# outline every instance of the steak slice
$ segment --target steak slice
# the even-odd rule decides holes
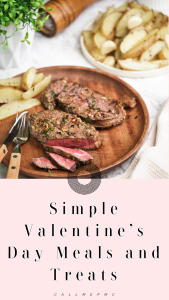
[[[73,172],[76,168],[76,164],[75,161],[72,160],[68,158],[66,158],[62,156],[55,153],[48,153],[49,157],[51,158],[55,165],[56,164],[59,168]]]
[[[74,114],[80,117],[85,121],[96,127],[104,128],[114,126],[121,124],[124,120],[126,116],[126,112],[122,106],[126,106],[135,107],[136,103],[135,99],[119,100],[113,100],[112,98],[95,91],[87,87],[84,87],[80,84],[68,81],[67,78],[65,78],[52,82],[45,92],[41,100],[45,107],[50,110],[55,108],[58,103],[61,109],[69,113]],[[52,102],[52,107],[48,104]]]
[[[88,124],[84,123],[81,119],[74,115],[72,115],[56,110],[52,111],[46,110],[47,111],[42,111],[38,113],[35,113],[30,116],[30,132],[32,136],[46,146],[46,145],[53,146],[58,146],[72,148],[93,149],[101,147],[102,139],[100,136],[98,131],[93,127]]]
[[[40,168],[49,169],[57,169],[57,167],[53,164],[52,163],[47,157],[42,157],[38,158],[33,158],[33,163]]]
[[[94,158],[91,155],[84,151],[80,149],[74,149],[62,147],[56,146],[44,146],[44,148],[46,151],[58,154],[67,158],[69,158],[77,162],[84,163],[89,163]]]

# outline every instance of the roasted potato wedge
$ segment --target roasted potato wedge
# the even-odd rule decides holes
[[[111,67],[113,67],[115,63],[115,59],[114,56],[108,56],[104,59],[103,63]]]
[[[36,85],[36,84],[44,79],[44,73],[38,73],[37,75],[36,73],[32,86]]]
[[[112,6],[108,7],[107,6],[107,10],[106,15],[111,13],[115,11],[115,8],[113,4]]]
[[[106,55],[101,53],[100,49],[94,49],[90,51],[90,53],[94,58],[97,62],[98,61],[103,62],[106,57]]]
[[[144,29],[148,32],[150,32],[152,29],[153,31],[154,25],[153,21],[148,22],[146,25],[145,23]]]
[[[120,65],[117,63],[116,63],[114,67],[118,69],[121,69]]]
[[[116,50],[114,55],[116,60],[117,61],[121,56],[120,45],[119,45]]]
[[[90,51],[94,48],[93,39],[93,33],[91,31],[87,30],[84,30],[82,34],[84,39],[84,43],[88,51]]]
[[[168,24],[166,25],[161,27],[158,32],[157,35],[156,39],[159,40],[159,39],[164,40],[165,39],[165,35],[169,33],[169,28]]]
[[[135,8],[133,8],[129,10],[125,13],[123,15],[119,21],[118,22],[116,28],[116,36],[118,37],[122,37],[122,30],[123,30],[127,28],[128,21],[130,17],[134,16],[138,16],[142,17],[145,13],[145,11],[141,9]]]
[[[134,1],[133,1],[129,3],[129,7],[132,8],[142,9],[142,6],[136,2]]]
[[[163,18],[163,14],[162,13],[158,13],[158,14],[154,22],[154,28],[160,28],[161,27]]]
[[[35,99],[31,99],[27,100],[15,100],[9,103],[5,104],[0,107],[0,120],[6,119],[7,118],[13,115],[16,115],[16,113],[20,113],[21,112],[29,109],[35,106],[40,105],[41,105],[41,102],[39,100]]]
[[[98,31],[102,22],[104,15],[103,13],[99,12],[97,17],[94,22],[92,32],[94,34]]]
[[[165,41],[168,48],[169,48],[169,34],[165,34],[164,38],[164,42]]]
[[[162,50],[166,47],[166,43],[163,41],[156,41],[154,44],[145,51],[142,54],[140,58],[140,61],[149,61],[153,60],[156,55]]]
[[[36,69],[33,67],[31,67],[31,68],[27,70],[24,74],[22,78],[21,84],[21,88],[24,90],[29,90],[32,86],[35,76],[36,72]]]
[[[94,44],[96,48],[101,49],[102,44],[106,41],[106,37],[103,35],[102,34],[99,30],[98,32],[94,34],[93,39]]]
[[[20,90],[15,88],[16,87],[12,87],[6,86],[8,87],[1,87],[0,90],[0,103],[7,103],[15,100],[19,100],[22,99],[22,95],[23,91]]]
[[[146,31],[142,29],[143,30],[139,30],[132,32],[131,32],[127,35],[126,35],[120,45],[120,49],[122,53],[125,53],[129,51],[136,43],[144,38],[147,34],[147,32]]]
[[[158,58],[161,60],[165,59],[169,60],[169,49],[166,47],[162,49],[158,54]]]
[[[121,55],[120,59],[124,59],[137,57],[139,56],[146,50],[156,41],[156,37],[158,30],[159,29],[155,29],[150,32],[141,40],[136,44],[135,44],[133,48],[127,52]]]
[[[119,19],[121,18],[122,14],[121,12],[114,12],[112,13],[107,15],[104,19],[101,25],[101,32],[105,37],[109,36],[111,32],[112,32],[116,25]]]
[[[106,41],[102,44],[101,49],[101,53],[103,54],[107,54],[117,49],[117,48],[116,44],[112,41]]]
[[[49,75],[41,81],[39,82],[33,87],[29,90],[23,93],[22,94],[22,98],[26,100],[32,98],[36,96],[40,93],[45,89],[46,89],[51,80],[51,75]]]
[[[9,86],[19,88],[21,87],[21,83],[22,77],[15,77],[17,78],[2,79],[0,79],[0,86]]]
[[[146,24],[153,20],[154,16],[153,10],[149,10],[146,12],[145,13],[142,17],[142,23],[145,24]]]
[[[146,71],[160,68],[168,65],[169,63],[169,61],[167,60],[159,60],[150,62],[146,61],[136,61],[130,60],[126,59],[128,60],[118,60],[118,63],[122,69],[130,71]]]
[[[124,4],[119,7],[115,8],[115,11],[121,12],[125,12],[127,10],[129,1],[126,1]]]

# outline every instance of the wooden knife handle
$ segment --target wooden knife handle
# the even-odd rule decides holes
[[[11,156],[9,165],[7,175],[7,179],[18,179],[20,166],[21,156],[21,154],[19,153],[12,153]]]
[[[45,35],[49,37],[53,37],[55,35],[60,32],[74,21],[81,12],[91,4],[97,1],[98,0],[52,0],[48,2],[45,5],[46,11],[49,7],[53,9],[53,11],[50,11],[46,14],[49,14],[49,18],[45,23],[45,24],[40,32]]]
[[[4,144],[0,146],[0,162],[1,162],[7,153],[8,151],[6,145],[5,146]]]

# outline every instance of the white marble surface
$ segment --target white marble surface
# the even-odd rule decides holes
[[[79,42],[80,34],[87,23],[95,18],[99,10],[104,12],[106,7],[114,4],[119,7],[125,1],[119,0],[118,1],[112,0],[100,0],[93,4],[82,13],[70,26],[57,36],[49,39],[38,33],[35,34],[35,38],[29,60],[27,61],[18,68],[14,68],[9,70],[4,70],[0,69],[0,78],[4,78],[11,77],[25,71],[27,69],[31,66],[35,66],[37,68],[51,66],[63,65],[82,66],[92,68],[94,67],[82,56]],[[167,74],[156,77],[143,79],[141,78],[137,79],[131,78],[121,78],[135,88],[141,95],[147,105],[150,116],[150,129],[158,111],[162,105],[169,97],[168,74]],[[116,168],[103,175],[103,178],[111,178],[124,172],[130,163],[132,158]],[[6,178],[7,168],[0,163],[0,178]],[[19,178],[27,178],[20,174]]]

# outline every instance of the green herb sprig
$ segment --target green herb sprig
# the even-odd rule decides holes
[[[0,44],[4,44],[3,50],[4,48],[5,50],[8,45],[8,39],[14,35],[16,31],[21,30],[25,28],[27,28],[27,32],[26,32],[24,40],[21,40],[21,42],[27,42],[27,44],[30,44],[29,39],[28,41],[29,36],[28,29],[34,30],[36,31],[41,30],[45,22],[49,17],[48,13],[46,12],[53,10],[49,8],[46,11],[44,4],[44,0],[29,0],[31,1],[25,0],[0,0],[0,36],[4,34],[4,41]],[[1,29],[2,25],[4,27],[8,27],[12,22],[15,27],[15,30],[11,36],[7,36],[7,30]]]

